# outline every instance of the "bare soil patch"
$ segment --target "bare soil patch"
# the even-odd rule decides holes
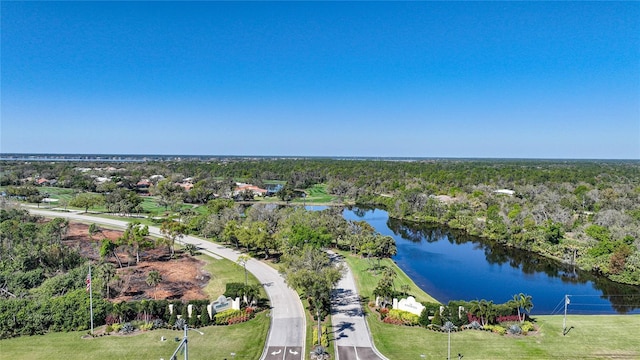
[[[110,301],[115,302],[146,299],[175,299],[187,301],[208,298],[202,289],[209,282],[210,276],[203,268],[205,263],[185,253],[176,252],[176,258],[170,260],[167,248],[163,246],[141,252],[141,261],[136,265],[135,257],[120,248],[117,253],[124,267],[120,268],[113,255],[104,260],[111,263],[116,267],[117,276],[110,284],[113,289]],[[91,238],[88,231],[89,226],[81,223],[70,223],[68,232],[63,241],[65,245],[77,249],[81,255],[90,259],[95,264],[101,261],[99,253],[102,240],[107,239],[114,241],[122,235],[122,231],[106,229],[102,229]],[[159,272],[163,280],[155,289],[146,284],[146,280],[149,273],[154,270]]]

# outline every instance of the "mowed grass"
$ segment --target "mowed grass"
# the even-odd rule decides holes
[[[201,253],[198,258],[208,263],[204,268],[211,276],[210,280],[203,290],[212,301],[216,299],[225,292],[227,283],[245,283],[245,276],[244,267],[243,267],[236,263],[226,259],[215,259]],[[261,284],[255,276],[251,273],[247,272],[248,285],[259,285]],[[267,298],[267,294],[261,286],[260,298]]]
[[[173,338],[182,338],[183,331],[161,329],[144,332],[139,332],[134,335],[124,336],[113,335],[87,339],[80,338],[87,332],[53,333],[42,336],[32,336],[0,340],[0,359],[18,359],[22,360],[53,359],[78,360],[95,359],[107,360],[114,359],[122,360],[157,359],[169,359],[178,344]],[[249,322],[227,326],[212,326],[200,328],[204,335],[193,332],[189,333],[188,351],[190,359],[231,359],[231,352],[236,354],[234,359],[254,360],[259,358],[263,350],[269,326],[269,319],[263,311]],[[168,341],[159,341],[163,335]]]
[[[73,189],[54,187],[40,187],[39,189],[41,194],[47,193],[51,199],[57,199],[61,202],[67,202],[71,200],[77,191]]]
[[[342,256],[351,269],[357,286],[359,295],[366,301],[376,301],[372,294],[382,276],[382,269],[374,270],[373,268],[378,266],[378,261],[375,259],[368,260],[356,255],[352,255],[348,252],[344,251],[337,251]],[[390,267],[396,272],[397,276],[394,281],[395,289],[400,292],[404,285],[408,285],[409,289],[408,293],[416,298],[417,302],[431,302],[438,303],[438,301],[417,286],[391,259],[381,259],[380,266]]]
[[[308,204],[321,203],[331,203],[334,199],[334,197],[327,193],[325,184],[317,184],[305,190],[306,196],[304,199],[295,199],[294,202],[297,203],[304,203]]]
[[[572,328],[566,336],[562,335],[562,316],[536,316],[536,325],[540,328],[537,333],[526,336],[501,336],[490,332],[471,330],[451,333],[451,353],[454,360],[459,352],[466,359],[640,359],[640,315],[568,315],[567,326]],[[447,359],[447,334],[433,331],[418,327],[404,327],[385,324],[370,315],[369,323],[377,349],[390,359]]]

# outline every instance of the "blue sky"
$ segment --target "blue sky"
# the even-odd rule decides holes
[[[98,2],[1,2],[1,95],[0,152],[155,154],[543,158],[605,158],[640,159],[640,2]]]

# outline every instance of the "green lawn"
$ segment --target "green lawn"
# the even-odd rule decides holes
[[[184,336],[182,331],[164,329],[145,332],[139,332],[135,335],[125,336],[112,335],[88,339],[81,339],[85,332],[53,333],[42,336],[19,337],[0,341],[0,359],[22,359],[26,360],[45,359],[56,359],[75,360],[98,359],[104,360],[115,359],[121,360],[158,359],[163,358],[168,360],[177,346],[174,338]],[[264,346],[269,326],[269,318],[262,312],[249,322],[228,326],[210,326],[199,329],[206,335],[200,335],[195,332],[189,332],[189,356],[193,359],[233,359],[230,355],[233,351],[236,355],[234,359],[254,360],[259,358]],[[163,342],[159,340],[163,336],[168,340]]]
[[[40,187],[39,189],[41,194],[48,193],[50,198],[57,199],[61,201],[67,201],[71,200],[76,192],[77,191],[73,189],[54,187]]]
[[[211,276],[210,281],[203,289],[209,299],[214,300],[224,293],[226,288],[226,283],[236,282],[237,283],[244,283],[245,279],[245,275],[243,267],[227,259],[215,259],[205,255],[198,255],[198,258],[208,263],[203,270],[207,271]],[[260,283],[256,277],[251,273],[247,271],[248,279],[248,283],[259,285]],[[266,292],[261,287],[261,298],[267,298]]]
[[[640,315],[617,315],[607,316],[585,315],[569,315],[567,325],[573,327],[567,336],[562,336],[562,316],[536,316],[537,324],[540,328],[537,334],[516,337],[499,335],[483,331],[469,330],[451,333],[451,357],[456,360],[458,352],[464,355],[464,359],[640,359],[640,342],[637,335],[640,330]],[[388,359],[420,359],[422,354],[427,359],[445,359],[447,354],[447,334],[432,331],[417,327],[403,327],[385,324],[370,316],[369,323],[376,346]],[[411,339],[411,346],[407,346],[407,339]]]
[[[371,270],[372,266],[377,266],[377,260],[367,260],[358,256],[351,255],[345,251],[337,251],[343,256],[353,273],[360,296],[366,301],[375,301],[375,297],[373,297],[373,291],[377,285],[381,277],[380,271]],[[409,294],[415,297],[418,302],[439,302],[422,290],[390,259],[384,259],[380,263],[381,266],[392,267],[397,274],[397,276],[394,282],[396,290],[401,291],[403,285],[409,285]]]
[[[330,203],[334,200],[334,197],[328,194],[326,190],[326,184],[317,184],[305,190],[307,196],[303,199],[295,199],[294,202],[297,203],[313,204]]]

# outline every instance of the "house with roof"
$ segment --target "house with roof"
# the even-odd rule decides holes
[[[250,184],[240,183],[236,183],[236,187],[233,192],[233,196],[235,197],[244,192],[251,192],[255,195],[261,196],[265,196],[266,195],[268,191],[265,189],[260,188],[257,186]]]
[[[50,180],[49,180],[45,178],[39,178],[36,180],[36,184],[40,186],[45,186],[50,185]]]

